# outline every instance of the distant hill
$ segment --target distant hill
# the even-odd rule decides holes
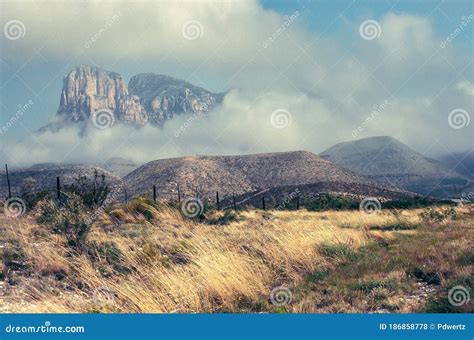
[[[71,164],[41,163],[43,164],[36,164],[29,168],[15,169],[9,171],[12,190],[12,195],[16,196],[20,196],[25,193],[45,191],[50,191],[54,192],[56,189],[56,177],[60,175],[61,185],[66,185],[74,183],[79,176],[85,176],[90,179],[92,179],[96,170],[99,176],[105,175],[106,182],[113,183],[119,179],[119,177],[102,168],[90,166]],[[8,190],[5,170],[0,173],[0,198],[8,197]]]
[[[425,195],[439,197],[459,196],[463,189],[469,186],[470,180],[466,177],[450,169],[436,160],[425,157],[394,138],[386,136],[366,138],[337,144],[322,153],[321,157],[372,180],[388,185],[396,186],[403,189]]]
[[[123,177],[134,170],[138,167],[138,165],[131,161],[123,158],[118,157],[114,157],[107,160],[102,166],[102,167],[115,175],[120,176],[118,177]]]
[[[326,192],[335,191],[366,195],[377,193],[387,198],[410,195],[398,189],[388,189],[363,177],[342,168],[309,152],[299,151],[293,152],[271,153],[233,156],[198,156],[151,161],[122,178],[130,195],[151,195],[153,185],[157,186],[158,195],[162,197],[177,197],[177,184],[180,188],[181,197],[196,196],[214,199],[217,190],[222,198],[250,193],[270,188],[289,186],[314,185],[314,189],[322,190]]]
[[[450,169],[474,180],[474,149],[463,152],[456,153],[450,154],[445,154],[439,157],[438,156],[438,160]]]

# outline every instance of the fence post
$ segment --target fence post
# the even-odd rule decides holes
[[[299,210],[300,206],[300,196],[298,195],[296,199],[296,210]]]
[[[93,201],[94,207],[97,203],[97,197],[96,199],[97,193],[97,182],[96,184],[97,177],[98,173],[97,175],[97,170],[95,170],[93,186]]]
[[[265,202],[265,198],[266,197],[262,196],[262,209],[265,210],[266,210]]]
[[[56,188],[57,194],[57,198],[60,202],[61,195],[60,194],[60,178],[61,177],[57,176],[56,181]]]
[[[237,211],[237,207],[235,197],[235,195],[232,196],[233,200],[233,206],[235,211]]]
[[[220,209],[219,194],[217,190],[216,192],[216,202],[217,210],[221,210]]]
[[[178,199],[178,203],[179,202],[181,201],[181,197],[180,188],[179,184],[177,184]]]
[[[153,185],[153,201],[156,202],[156,185]]]
[[[8,190],[8,198],[11,198],[11,186],[10,181],[8,168],[7,164],[5,164],[6,174]]]

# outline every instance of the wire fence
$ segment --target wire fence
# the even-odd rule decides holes
[[[299,195],[290,194],[290,198],[283,196],[279,204],[272,198],[264,196],[271,189],[266,189],[247,194],[239,193],[228,193],[229,191],[222,191],[216,190],[215,195],[211,195],[207,191],[204,195],[198,187],[182,189],[179,183],[170,183],[173,185],[150,185],[149,189],[138,192],[136,188],[131,188],[120,181],[107,184],[108,188],[106,197],[103,198],[111,204],[116,203],[127,203],[137,197],[145,197],[154,201],[163,201],[180,202],[184,199],[192,198],[201,201],[203,205],[210,205],[219,210],[233,209],[237,209],[250,206],[259,207],[264,210],[271,206],[278,208],[280,206],[288,206],[290,201],[294,201],[294,208],[300,209],[300,199]],[[63,183],[61,176],[56,176],[54,181],[52,178],[49,183],[55,182],[54,186],[41,187],[35,186],[26,188],[18,185],[12,186],[7,165],[6,168],[6,179],[7,189],[4,196],[6,201],[13,197],[22,199],[32,204],[41,199],[54,199],[58,201],[64,200],[68,193],[72,191],[75,185],[69,182]],[[93,188],[93,198],[96,194],[96,187],[95,182],[92,182]],[[257,199],[259,203],[256,204]]]

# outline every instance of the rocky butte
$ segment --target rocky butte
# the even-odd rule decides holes
[[[108,110],[112,112],[116,121],[132,123],[139,126],[149,123],[156,125],[162,125],[164,121],[180,114],[201,114],[209,112],[222,101],[224,93],[213,93],[200,87],[195,86],[187,82],[164,75],[150,73],[133,76],[128,87],[123,77],[119,73],[107,71],[98,67],[81,65],[73,69],[64,77],[58,115],[64,123],[87,122],[97,110]]]

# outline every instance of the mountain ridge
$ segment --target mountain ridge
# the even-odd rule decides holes
[[[426,157],[391,136],[375,136],[339,143],[320,153],[321,157],[329,160],[349,170],[386,185],[393,185],[406,190],[415,192],[425,195],[441,196],[445,197],[458,194],[458,190],[462,186],[469,185],[469,179],[462,175],[450,169],[434,159]]]

